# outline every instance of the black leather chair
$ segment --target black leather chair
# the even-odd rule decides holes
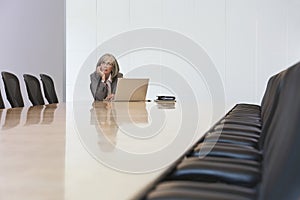
[[[216,158],[213,160],[217,161],[219,157],[223,157],[256,161],[260,161],[262,157],[262,151],[265,135],[268,133],[267,128],[275,106],[280,92],[280,84],[284,73],[281,73],[270,78],[262,103],[261,108],[256,105],[237,104],[223,119],[206,134],[203,142],[200,142],[198,146],[194,149],[193,156],[198,157],[206,156],[205,160],[208,160],[207,156]],[[264,121],[263,126],[264,131],[261,131],[261,125],[260,121]],[[233,118],[231,113],[235,113]],[[210,162],[214,159],[210,158]],[[261,120],[260,117],[260,111],[261,113]],[[239,117],[235,116],[239,115]]]
[[[44,74],[40,74],[41,79],[43,86],[44,94],[49,104],[58,103],[58,99],[56,93],[56,92],[53,80],[49,75]]]
[[[0,92],[0,109],[4,109],[5,107],[1,93],[1,90]]]
[[[280,77],[278,83],[277,81],[271,82],[274,84],[274,88],[266,90],[268,98],[266,105],[273,107],[270,112],[264,120],[262,125],[263,131],[261,132],[257,148],[249,148],[249,144],[243,144],[241,140],[234,145],[222,144],[218,143],[207,144],[207,142],[202,142],[195,148],[196,152],[192,155],[199,157],[208,156],[203,159],[188,159],[180,164],[176,172],[172,177],[172,178],[181,180],[182,179],[192,180],[210,181],[212,182],[217,181],[226,182],[232,184],[237,184],[250,187],[254,187],[260,180],[261,172],[261,168],[260,164],[262,159],[269,156],[264,155],[270,147],[270,142],[278,133],[272,129],[272,126],[276,126],[281,118],[275,118],[274,116],[275,112],[278,107],[288,107],[283,103],[279,104],[279,97],[282,98],[284,90],[289,90],[290,85],[286,84],[284,88],[282,85],[286,82],[288,82],[291,76],[287,76],[288,72],[284,71],[274,77]],[[300,67],[300,63],[299,66],[292,67],[287,71],[291,71],[296,67]],[[292,75],[299,74],[300,71],[292,73]],[[280,140],[275,141],[280,147]],[[247,130],[240,129],[241,134]],[[245,114],[245,118],[248,118],[250,115]],[[256,162],[256,166],[253,166],[253,162]],[[291,93],[289,96],[285,98],[291,98]],[[249,160],[251,161],[251,165],[249,164]],[[271,80],[275,80],[272,77]]]
[[[4,83],[6,95],[9,102],[12,108],[17,107],[24,107],[24,103],[21,92],[20,88],[20,84],[18,79],[17,76],[9,72],[2,72],[2,78]]]
[[[121,73],[119,72],[117,76],[117,78],[123,78],[123,73]]]
[[[297,64],[284,71],[279,74],[280,80],[274,88],[271,98],[264,97],[262,104],[271,104],[270,107],[260,109],[263,115],[270,115],[262,121],[262,133],[264,137],[260,138],[262,147],[257,147],[263,149],[261,155],[263,159],[257,161],[240,158],[233,159],[219,155],[201,158],[197,157],[192,157],[188,154],[177,164],[173,165],[173,169],[168,169],[169,173],[163,177],[153,186],[150,193],[144,193],[136,199],[162,200],[173,199],[191,200],[198,199],[294,199],[298,199],[300,195],[300,170],[300,158],[297,152],[300,152],[300,127],[299,123],[300,115],[300,93],[298,92],[300,83],[300,63]],[[256,107],[252,109],[251,105],[238,108],[239,122],[241,117],[248,121],[255,119]],[[240,144],[240,151],[252,148]]]
[[[25,74],[23,75],[27,91],[28,96],[33,106],[40,105],[44,105],[45,103],[42,94],[39,80],[34,76],[29,74]]]

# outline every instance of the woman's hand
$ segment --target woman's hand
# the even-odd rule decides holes
[[[107,96],[104,100],[106,101],[110,101],[114,100],[114,94],[111,94]]]
[[[100,77],[101,77],[102,81],[105,81],[105,75],[102,71],[101,66],[98,66],[96,70]]]

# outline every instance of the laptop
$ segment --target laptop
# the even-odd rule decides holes
[[[118,82],[117,84],[115,96],[113,101],[117,102],[120,101],[145,101],[148,88],[149,79],[147,78],[139,78],[141,79],[135,78],[118,78]]]

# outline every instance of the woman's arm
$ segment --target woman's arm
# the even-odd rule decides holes
[[[96,72],[92,72],[94,73],[90,74],[90,81],[91,79],[90,88],[91,92],[95,100],[95,96],[98,85],[101,78],[100,77]]]
[[[91,81],[90,85],[90,89],[93,96],[94,100],[100,100],[100,101],[104,99],[107,95],[107,89],[106,84],[101,81],[101,78],[97,72],[93,72],[90,76]]]

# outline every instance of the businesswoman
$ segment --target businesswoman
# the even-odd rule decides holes
[[[109,101],[113,100],[117,84],[118,78],[118,77],[122,77],[122,75],[119,71],[119,66],[117,61],[115,57],[111,54],[104,54],[98,61],[95,72],[93,72],[90,76],[91,81],[90,86],[91,92],[93,96],[94,100],[100,101],[105,100]]]

